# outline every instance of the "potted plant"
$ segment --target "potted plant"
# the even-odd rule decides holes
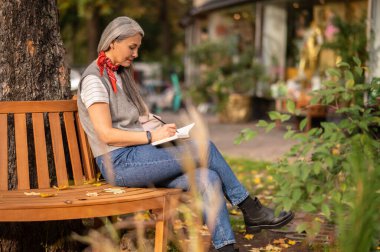
[[[250,120],[252,112],[252,97],[255,95],[257,82],[265,79],[265,74],[264,67],[254,59],[254,53],[252,49],[247,49],[238,51],[236,42],[230,39],[228,43],[216,42],[205,42],[198,45],[190,51],[190,57],[199,65],[201,72],[198,82],[192,86],[191,93],[192,97],[201,102],[211,102],[216,105],[216,109],[219,114],[219,118],[221,122],[240,122]]]

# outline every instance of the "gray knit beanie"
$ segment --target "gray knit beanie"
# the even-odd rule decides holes
[[[121,16],[123,17],[118,17],[109,23],[103,32],[100,39],[97,50],[99,54],[100,51],[107,51],[110,45],[115,39],[120,40],[133,36],[139,33],[142,36],[144,36],[144,32],[140,25],[134,20],[125,16]]]

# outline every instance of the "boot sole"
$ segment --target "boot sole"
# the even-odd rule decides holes
[[[289,223],[289,222],[293,220],[294,216],[294,214],[292,211],[291,213],[288,217],[284,219],[280,222],[273,225],[267,225],[251,226],[247,226],[246,229],[246,233],[251,234],[257,233],[261,232],[262,229],[278,229],[284,226]]]

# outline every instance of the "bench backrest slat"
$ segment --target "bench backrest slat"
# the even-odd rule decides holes
[[[18,189],[30,189],[29,176],[29,171],[28,152],[27,137],[26,118],[26,114],[14,114],[15,130],[16,157],[17,175],[17,185]]]
[[[50,188],[50,183],[48,167],[47,153],[45,135],[44,117],[43,113],[32,113],[33,131],[34,139],[35,153],[36,163],[38,183],[38,188]]]
[[[38,188],[49,188],[54,184],[60,186],[66,186],[70,184],[80,185],[84,183],[84,179],[91,180],[95,178],[95,166],[92,154],[88,144],[86,135],[80,123],[76,100],[65,100],[61,101],[10,101],[0,102],[0,190],[8,190],[9,186],[9,149],[9,138],[13,138],[13,132],[9,132],[12,115],[14,117],[16,161],[17,189],[29,189],[31,186],[30,182],[29,169],[34,164],[29,164],[28,155],[28,144],[31,152],[34,152],[37,177],[37,184]],[[33,143],[28,142],[28,131],[33,129]],[[56,181],[51,176],[50,169],[55,169]],[[50,164],[50,154],[55,162]],[[30,114],[32,120],[28,120]],[[51,141],[51,147],[47,146]],[[50,135],[49,139],[45,138]]]
[[[54,158],[55,168],[58,186],[67,186],[68,184],[68,180],[65,155],[63,145],[62,132],[60,122],[60,117],[59,113],[49,113],[49,120],[50,128]]]
[[[0,190],[7,190],[8,188],[8,128],[7,115],[5,114],[0,114]]]
[[[75,126],[74,121],[74,117],[73,112],[64,112],[63,114],[68,144],[71,162],[73,169],[73,176],[75,185],[79,185],[83,184],[83,175],[79,152],[78,143]]]
[[[34,113],[57,112],[70,111],[74,112],[77,111],[77,106],[76,101],[72,100],[53,100],[51,101],[19,101],[15,102],[13,101],[5,102],[1,102],[0,110],[0,114],[7,113],[7,114],[26,113]]]
[[[95,168],[94,158],[93,160],[92,156],[89,144],[88,145],[87,137],[80,123],[79,116],[77,112],[76,115],[76,119],[78,132],[78,136],[82,157],[82,161],[85,175],[88,180],[92,180],[95,179],[95,175],[96,177],[94,166]]]

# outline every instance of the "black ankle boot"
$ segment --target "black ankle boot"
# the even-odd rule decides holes
[[[278,217],[275,217],[274,210],[263,206],[260,202],[256,197],[253,200],[250,196],[237,206],[242,210],[246,227],[246,233],[257,233],[264,229],[277,229],[282,227],[290,222],[294,218],[294,214],[290,211],[289,212],[283,211],[280,213]]]
[[[233,244],[229,244],[227,245],[222,247],[217,250],[220,252],[239,252],[239,249],[235,249]]]

